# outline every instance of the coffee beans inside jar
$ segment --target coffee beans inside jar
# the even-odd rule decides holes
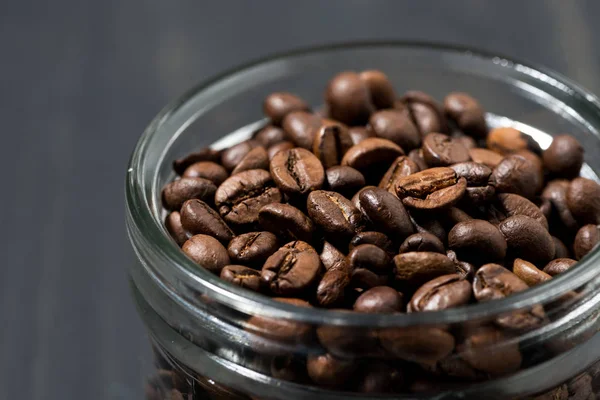
[[[578,176],[583,163],[583,147],[571,135],[559,134],[545,151],[531,137],[511,127],[488,128],[483,105],[467,93],[453,92],[438,101],[423,92],[396,93],[390,80],[381,71],[342,72],[325,85],[325,109],[317,112],[298,96],[284,92],[268,94],[262,107],[269,121],[249,139],[221,151],[206,148],[173,162],[177,178],[164,187],[162,196],[168,232],[192,260],[230,284],[279,299],[294,299],[288,303],[360,313],[416,313],[438,311],[506,298],[557,277],[591,252],[600,240],[600,184]],[[444,325],[410,329],[386,329],[376,333],[340,332],[333,327],[320,327],[313,337],[326,352],[308,357],[306,377],[316,384],[333,388],[348,385],[348,377],[363,374],[354,382],[365,391],[393,391],[406,384],[404,375],[411,364],[430,374],[474,379],[518,371],[522,359],[517,345],[505,349],[505,362],[475,348],[490,345],[516,333],[537,328],[549,318],[541,305],[528,310],[522,310],[459,333]],[[380,362],[372,369],[344,358],[348,354],[386,354],[402,362]]]

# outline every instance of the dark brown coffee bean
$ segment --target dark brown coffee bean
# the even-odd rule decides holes
[[[471,149],[473,149],[477,148],[477,143],[475,139],[470,136],[468,136],[459,131],[456,131],[452,132],[451,137],[456,141],[462,144],[470,152]]]
[[[563,227],[571,232],[575,232],[578,229],[579,225],[568,206],[567,197],[567,193],[569,186],[569,181],[565,180],[553,180],[547,184],[542,193],[541,198],[548,201],[551,207],[551,215],[555,213]]]
[[[353,306],[354,311],[368,313],[395,313],[402,312],[404,307],[403,295],[393,288],[386,286],[378,286],[367,290],[358,297]]]
[[[362,244],[371,244],[376,246],[384,250],[389,253],[392,253],[394,250],[392,241],[384,234],[380,232],[372,231],[365,231],[357,233],[350,241],[349,246],[350,251],[356,247]]]
[[[214,237],[219,241],[227,243],[233,238],[233,232],[229,227],[222,219],[216,211],[212,209],[209,205],[202,201],[197,199],[192,199],[185,202],[181,209],[181,222],[184,228],[192,234],[206,234]]]
[[[463,222],[469,221],[475,219],[461,209],[457,207],[451,207],[440,211],[439,215],[446,226],[451,229],[457,224]]]
[[[554,258],[568,258],[570,257],[570,253],[568,249],[563,242],[559,239],[553,236],[552,235],[553,242],[554,240],[555,249],[555,253]]]
[[[202,178],[207,179],[211,181],[217,186],[221,184],[229,175],[227,171],[220,165],[214,162],[208,161],[201,161],[191,165],[183,171],[182,177],[191,178]]]
[[[506,157],[497,165],[492,174],[492,178],[495,183],[496,191],[500,193],[515,193],[527,198],[532,198],[540,190],[543,183],[540,178],[533,164],[522,156],[516,155],[511,155]]]
[[[469,204],[478,205],[485,203],[492,199],[495,193],[495,182],[491,177],[492,169],[482,164],[471,162],[464,162],[450,166],[457,174],[458,177],[464,177],[467,181],[467,187],[464,199],[468,200]]]
[[[416,291],[408,305],[408,312],[437,311],[462,306],[468,304],[471,298],[472,289],[469,282],[457,274],[451,274],[438,277],[424,284]]]
[[[526,283],[530,288],[551,279],[553,277],[541,270],[540,270],[533,264],[524,260],[517,258],[513,264],[513,273]]]
[[[173,211],[179,211],[184,202],[190,199],[199,199],[212,204],[217,188],[214,183],[209,180],[202,178],[182,178],[166,184],[162,191],[162,199],[164,207],[168,210]]]
[[[396,158],[387,171],[379,183],[379,187],[388,191],[395,195],[396,191],[396,184],[398,179],[412,174],[420,171],[419,166],[412,160],[406,156],[401,156]]]
[[[436,219],[431,219],[429,212],[419,212],[415,209],[410,209],[411,220],[417,232],[422,233],[430,233],[437,237],[444,244],[447,240],[447,233],[444,227],[441,222]]]
[[[370,129],[374,132],[377,137],[383,138],[391,141],[397,144],[403,149],[407,151],[419,147],[421,143],[421,136],[413,122],[407,109],[401,110],[388,109],[379,111],[371,115],[369,122]]]
[[[500,154],[490,150],[482,148],[473,148],[468,150],[472,161],[485,165],[493,170],[504,158],[504,156]]]
[[[261,208],[259,212],[259,223],[264,230],[274,233],[277,237],[289,240],[300,240],[308,242],[312,242],[313,236],[315,229],[314,225],[310,219],[300,210],[288,204],[276,203],[272,203]]]
[[[482,371],[492,376],[498,376],[517,371],[521,367],[522,359],[518,344],[514,341],[509,341],[507,336],[500,330],[490,326],[482,327],[471,333],[461,344],[457,346],[457,352],[461,358],[467,362],[470,366],[479,371]]]
[[[361,126],[356,126],[358,127],[350,127],[348,130],[350,136],[354,145],[361,143],[364,140],[370,137],[375,137],[375,134],[370,130],[366,128]]]
[[[188,240],[188,235],[183,226],[181,222],[181,214],[177,211],[173,211],[166,217],[165,224],[167,230],[173,238],[178,245],[181,246]]]
[[[221,158],[221,152],[207,147],[196,152],[189,154],[182,158],[178,159],[173,162],[173,169],[178,175],[182,175],[187,168],[193,164],[198,162],[205,161],[209,161],[219,163]]]
[[[326,271],[317,288],[316,297],[318,304],[323,307],[333,307],[342,305],[345,295],[346,289],[350,282],[349,268],[335,268],[335,267]]]
[[[292,241],[281,248],[266,260],[261,272],[261,282],[275,294],[287,296],[300,293],[304,291],[314,283],[322,269],[322,265],[319,256],[312,246],[305,242],[299,241]]]
[[[228,245],[228,253],[232,261],[237,263],[241,263],[245,265],[262,266],[268,257],[277,251],[279,247],[278,241],[276,236],[270,232],[250,232],[234,237]]]
[[[219,210],[219,212],[226,222],[237,225],[249,225],[258,222],[258,212],[264,205],[281,201],[281,194],[278,188],[274,187],[274,183],[268,171],[262,170],[248,170],[237,174],[227,179],[224,183],[220,185],[215,194],[215,202]]]
[[[469,151],[459,142],[446,135],[438,133],[429,133],[424,138],[422,147],[424,159],[428,166],[433,167],[443,167],[458,163],[469,161],[470,159]]]
[[[379,188],[363,190],[359,196],[359,201],[362,212],[375,227],[378,230],[388,234],[400,240],[415,232],[409,216],[402,203],[398,198],[386,190]]]
[[[347,262],[345,255],[329,242],[325,241],[323,247],[323,249],[320,255],[320,258],[326,270],[335,269],[341,270],[350,271],[350,268]]]
[[[414,149],[409,152],[408,157],[418,166],[421,171],[429,168],[423,157],[423,150],[421,149]]]
[[[221,163],[228,171],[232,171],[235,168],[248,152],[257,147],[260,146],[259,142],[253,139],[250,139],[243,142],[237,144],[223,151],[221,155]]]
[[[507,242],[498,228],[487,221],[475,219],[458,223],[450,230],[448,237],[448,244],[451,249],[455,251],[460,259],[476,265],[484,264],[487,261],[502,261],[506,255],[507,247]]]
[[[256,291],[260,291],[260,271],[240,265],[227,265],[221,271],[220,278],[230,283],[251,290]]]
[[[529,150],[520,150],[513,154],[523,157],[532,163],[539,177],[540,182],[544,182],[545,177],[545,173],[543,163],[541,157]]]
[[[310,193],[307,200],[307,207],[310,218],[326,232],[332,235],[340,235],[344,238],[350,238],[363,229],[363,221],[361,213],[354,206],[351,201],[347,199],[338,193],[328,191],[318,190]]]
[[[571,212],[580,224],[600,224],[600,185],[596,182],[589,179],[579,177],[571,181],[567,193],[567,203]]]
[[[321,385],[332,387],[340,387],[348,385],[348,380],[358,365],[352,360],[346,360],[337,358],[328,353],[324,355],[309,355],[307,358],[307,372],[312,381]]]
[[[322,117],[305,111],[297,111],[288,114],[284,119],[282,125],[289,138],[299,147],[307,149],[311,149],[314,141],[314,137],[317,131],[322,124]]]
[[[411,235],[407,237],[401,245],[399,249],[399,253],[416,252],[436,252],[441,254],[445,254],[445,250],[444,245],[437,237],[430,233],[426,232],[420,232]]]
[[[539,145],[530,136],[510,127],[499,127],[490,131],[486,141],[487,147],[491,150],[503,155],[507,155],[515,153],[521,150],[527,150],[527,149],[539,152]]]
[[[277,342],[282,342],[290,344],[300,344],[305,342],[314,334],[311,325],[304,323],[280,318],[276,319],[258,316],[253,316],[247,321],[246,330],[266,338],[271,339]],[[295,306],[310,308],[310,304],[303,300],[295,298],[280,298],[274,297],[273,300]],[[270,353],[278,350],[274,350],[270,346],[261,343],[259,348],[255,348],[255,350]]]
[[[396,193],[406,207],[429,210],[450,207],[460,200],[464,194],[466,189],[466,180],[463,178],[458,178],[456,174],[452,169],[445,167],[440,167],[428,169],[397,179]]]
[[[455,265],[456,273],[464,279],[471,281],[473,280],[476,269],[474,265],[470,263],[456,260]]]
[[[508,193],[499,193],[496,197],[496,201],[490,204],[487,211],[489,220],[494,224],[497,224],[509,217],[517,215],[524,215],[534,219],[546,229],[548,229],[548,223],[546,218],[540,209],[535,204],[523,197],[516,194]]]
[[[381,330],[378,335],[380,343],[385,350],[389,351],[392,355],[401,359],[427,365],[434,365],[440,360],[445,358],[453,351],[455,343],[454,337],[449,333],[442,329],[434,327],[408,327],[406,328],[386,328]]]
[[[393,267],[392,260],[386,251],[372,244],[361,244],[361,245],[354,247],[349,253],[347,257],[351,270],[362,269],[367,269],[379,275],[386,275],[390,273]]]
[[[262,147],[256,147],[250,151],[244,156],[233,170],[231,174],[233,175],[238,173],[244,171],[255,169],[269,170],[269,161],[267,151]]]
[[[447,117],[455,122],[459,129],[468,135],[478,138],[484,138],[487,134],[487,124],[485,118],[485,113],[479,103],[472,97],[466,93],[454,92],[448,95],[444,101],[444,110]]]
[[[337,192],[347,197],[351,197],[360,189],[365,186],[365,178],[360,172],[353,168],[348,166],[336,166],[328,168],[325,172],[328,189]]]
[[[439,132],[444,133],[448,131],[447,123],[441,105],[434,99],[426,93],[418,91],[408,91],[400,98],[399,102],[407,107],[414,122],[418,130],[422,136],[432,132]],[[398,102],[395,106],[398,107]]]
[[[274,125],[280,125],[286,115],[294,111],[309,111],[309,106],[302,99],[295,95],[285,92],[278,92],[270,94],[264,101],[263,106],[264,114],[269,117]]]
[[[339,165],[344,155],[353,145],[352,139],[349,134],[347,127],[339,123],[326,121],[318,130],[315,135],[312,149],[314,154],[321,162],[326,169],[334,166]]]
[[[182,247],[183,251],[195,262],[204,268],[215,274],[219,274],[224,266],[230,264],[230,260],[227,251],[219,241],[211,236],[200,234],[191,237]]]
[[[387,168],[392,161],[398,157],[405,154],[401,147],[390,141],[385,139],[373,137],[365,139],[359,144],[353,146],[347,151],[342,160],[341,164],[355,168],[364,174],[369,171],[384,166]]]
[[[544,166],[551,172],[558,176],[569,178],[576,177],[579,173],[584,160],[584,150],[579,141],[570,135],[559,135],[554,138],[551,144],[543,153],[543,158]]]
[[[360,393],[388,393],[401,391],[404,384],[404,373],[400,368],[393,366],[381,361],[373,360],[363,366],[363,368],[357,379],[356,387],[356,391]]]
[[[598,225],[588,224],[579,229],[575,237],[573,248],[577,260],[581,259],[591,251],[597,245],[600,240],[600,233]]]
[[[359,76],[361,80],[365,83],[370,94],[370,98],[373,105],[378,109],[392,108],[395,100],[395,92],[393,86],[386,75],[383,72],[375,70],[368,70],[360,73]]]
[[[326,90],[325,98],[331,117],[344,123],[350,125],[362,125],[366,123],[370,115],[374,110],[374,106],[371,100],[371,95],[367,85],[356,72],[342,72],[334,77],[329,83]]]
[[[270,170],[274,180],[278,187],[285,193],[292,196],[296,195],[304,195],[314,190],[318,190],[323,186],[325,175],[323,167],[321,163],[314,154],[305,149],[299,148],[289,150],[281,151],[272,158],[270,165]]]
[[[516,275],[507,269],[497,264],[486,264],[476,272],[473,284],[473,292],[476,299],[481,302],[504,298],[513,294],[527,289],[528,287],[526,283]]]
[[[419,286],[437,277],[455,272],[454,262],[445,255],[433,252],[410,252],[400,254],[393,258],[396,268],[396,280],[407,283],[414,286]]]
[[[359,268],[352,270],[351,275],[350,287],[360,289],[366,290],[374,287],[381,286],[385,286],[389,284],[391,280],[390,274],[385,274],[381,275],[366,268]]]
[[[514,215],[501,222],[498,227],[504,236],[508,246],[507,256],[510,258],[522,258],[538,264],[545,264],[551,260],[555,253],[554,242],[546,229],[534,219],[524,215]]]
[[[273,145],[268,148],[267,152],[269,161],[271,161],[275,155],[281,151],[292,149],[296,147],[292,142],[288,141],[284,141]]]
[[[266,149],[274,145],[282,142],[287,140],[287,135],[285,131],[281,128],[273,125],[268,125],[256,132],[254,138],[261,145]]]
[[[353,358],[361,356],[371,355],[376,350],[378,345],[375,333],[372,329],[363,328],[359,326],[354,326],[350,328],[348,326],[322,325],[317,328],[317,336],[322,346],[326,348],[328,352],[336,356],[346,358]],[[348,310],[340,309],[335,311],[349,312]]]

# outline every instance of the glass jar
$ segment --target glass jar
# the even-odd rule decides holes
[[[600,170],[600,103],[596,97],[556,73],[480,51],[432,44],[389,42],[341,45],[298,51],[259,61],[222,75],[188,92],[161,112],[142,135],[130,162],[126,181],[127,230],[140,262],[130,269],[132,293],[155,346],[159,371],[148,383],[148,398],[241,399],[334,399],[427,398],[512,399],[531,398],[558,399],[593,399],[600,386],[600,337],[598,331],[600,250],[596,249],[572,269],[543,284],[501,300],[437,312],[389,315],[367,314],[309,308],[288,304],[227,284],[186,257],[165,230],[160,198],[160,188],[173,177],[171,162],[195,149],[210,145],[218,149],[246,139],[265,122],[259,119],[263,97],[274,91],[292,91],[316,107],[322,103],[323,89],[331,77],[342,70],[380,69],[387,74],[399,94],[412,88],[424,91],[439,99],[452,90],[469,92],[485,106],[489,126],[512,126],[532,136],[544,148],[550,144],[551,135],[566,132],[575,136],[586,149],[586,162],[581,175],[597,180],[595,172]],[[330,377],[310,379],[306,363],[320,363]],[[522,322],[519,330],[506,327],[506,319]]]

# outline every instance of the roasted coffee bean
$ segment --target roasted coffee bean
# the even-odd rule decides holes
[[[526,283],[530,287],[532,287],[542,283],[552,278],[552,276],[541,270],[540,270],[533,264],[524,260],[517,258],[513,264],[513,273]]]
[[[467,182],[467,187],[465,195],[465,200],[468,200],[470,204],[479,205],[487,202],[492,199],[495,193],[495,183],[493,179],[491,179],[492,169],[482,164],[471,162],[464,162],[462,163],[454,164],[450,166],[457,174],[458,177],[464,177]]]
[[[346,260],[346,256],[330,243],[325,240],[323,247],[323,249],[320,255],[320,258],[326,270],[335,269],[342,269],[350,272],[350,268]]]
[[[454,92],[448,95],[444,101],[444,110],[447,117],[455,122],[459,129],[470,136],[477,138],[485,138],[488,132],[485,117],[485,113],[479,103],[472,97],[466,93]]]
[[[273,145],[268,148],[267,152],[269,161],[271,161],[276,154],[282,151],[287,150],[293,149],[295,146],[292,142],[288,141],[284,141]]]
[[[321,272],[322,266],[318,253],[308,243],[301,241],[293,241],[282,247],[267,259],[261,271],[261,282],[275,294],[289,296],[295,294],[301,293],[313,284]]]
[[[518,150],[515,154],[523,157],[532,163],[539,177],[540,182],[544,182],[545,174],[543,163],[541,157],[529,150]]]
[[[275,357],[272,359],[270,368],[271,376],[276,379],[299,383],[303,383],[307,380],[306,365],[304,361],[300,359],[300,357],[293,355],[284,355]]]
[[[447,167],[439,167],[429,169],[415,173],[397,180],[396,192],[398,196],[406,206],[413,208],[430,210],[443,208],[452,206],[461,199],[465,192],[466,188],[466,180],[463,178],[458,178],[455,172],[451,169]]]
[[[386,275],[390,273],[393,267],[392,260],[386,251],[372,244],[361,244],[361,245],[354,247],[349,253],[347,257],[351,270],[362,269],[367,269],[379,275]]]
[[[417,232],[422,233],[430,233],[437,237],[444,244],[447,240],[447,233],[444,227],[441,222],[436,219],[431,219],[427,212],[419,212],[415,209],[410,209],[411,220]]]
[[[452,132],[451,137],[456,141],[462,144],[468,150],[474,149],[477,148],[477,143],[475,139],[470,136],[466,135],[459,131],[456,131]]]
[[[370,130],[364,127],[358,126],[354,127],[351,127],[347,130],[352,140],[354,146],[360,143],[364,140],[370,137],[375,137],[375,134]]]
[[[387,169],[390,163],[399,156],[404,155],[404,151],[397,145],[389,140],[375,137],[368,138],[350,148],[343,157],[341,164],[355,168],[364,174],[383,167]]]
[[[475,369],[494,376],[504,375],[516,371],[521,367],[522,359],[518,344],[513,341],[509,341],[507,336],[499,329],[489,326],[484,326],[470,333],[462,343],[457,346],[457,352],[459,356]]]
[[[408,91],[403,95],[395,105],[396,108],[401,104],[407,107],[414,122],[419,132],[423,136],[432,132],[439,132],[444,133],[448,131],[447,123],[441,105],[434,99],[426,93],[418,91]]]
[[[366,123],[370,115],[374,110],[374,106],[371,100],[371,94],[368,86],[360,77],[357,73],[351,72],[342,72],[334,77],[328,84],[326,91],[325,98],[331,117],[344,123],[350,125],[362,125]]]
[[[371,103],[378,109],[385,109],[393,107],[395,99],[395,92],[393,86],[386,75],[382,72],[377,70],[368,70],[360,73],[359,77],[366,85],[370,94]]]
[[[580,224],[600,224],[600,185],[596,182],[586,178],[578,177],[571,181],[567,193],[567,203],[571,212]]]
[[[233,232],[216,211],[212,209],[209,205],[202,201],[197,199],[186,200],[181,209],[181,222],[184,228],[193,235],[198,234],[204,234],[212,236],[222,242],[227,243],[233,238]]]
[[[228,148],[222,152],[221,157],[221,163],[228,171],[232,171],[239,163],[243,159],[246,154],[256,147],[260,146],[259,142],[253,139],[250,139],[245,141]]]
[[[381,286],[385,286],[391,283],[391,279],[390,274],[385,274],[381,275],[366,268],[359,268],[352,270],[350,277],[350,287],[356,289],[363,290],[367,290],[374,287]]]
[[[381,330],[378,335],[381,346],[388,351],[394,356],[407,361],[411,361],[426,365],[434,366],[439,360],[446,358],[453,351],[455,343],[454,337],[449,333],[441,328],[433,327],[408,327],[406,328],[386,328]]]
[[[230,283],[251,290],[256,291],[260,291],[260,271],[240,265],[227,265],[221,271],[220,278]]]
[[[274,180],[281,191],[291,196],[305,195],[311,191],[320,189],[323,185],[325,177],[323,166],[314,154],[305,149],[299,148],[289,150],[281,151],[272,158],[270,165],[270,170]]]
[[[527,198],[532,198],[540,190],[543,183],[535,167],[530,161],[519,155],[511,155],[506,157],[497,165],[492,174],[492,178],[495,183],[496,191],[500,193],[515,193]]]
[[[484,264],[487,261],[502,261],[506,255],[507,247],[507,242],[502,233],[498,228],[487,221],[475,219],[457,223],[450,231],[448,235],[448,244],[451,249],[455,251],[460,259],[476,265]]]
[[[451,207],[440,211],[439,215],[446,226],[451,229],[458,223],[472,220],[475,219],[461,209],[457,207]]]
[[[470,263],[462,261],[455,261],[455,265],[456,273],[464,279],[471,281],[473,280],[476,270],[474,265]]]
[[[559,239],[553,236],[552,235],[553,242],[554,240],[555,250],[555,254],[553,258],[568,258],[570,257],[570,253],[568,249],[563,242]]]
[[[314,141],[314,137],[317,131],[322,124],[322,117],[305,111],[290,112],[284,119],[282,126],[288,137],[293,142],[299,147],[307,149],[311,149]]]
[[[576,138],[570,135],[560,135],[553,138],[551,145],[543,152],[543,158],[544,166],[552,173],[558,176],[569,178],[576,177],[579,173],[584,161],[584,149]]]
[[[529,136],[511,127],[500,127],[491,130],[487,138],[486,143],[489,149],[503,155],[507,155],[515,153],[521,150],[531,150],[539,153],[540,149],[539,146],[535,140]]]
[[[233,170],[231,174],[233,175],[238,173],[244,171],[255,169],[269,170],[269,161],[267,151],[261,146],[253,149],[244,156]]]
[[[389,253],[394,252],[393,245],[392,241],[384,234],[380,232],[372,231],[365,231],[357,233],[350,241],[349,246],[350,251],[356,247],[362,244],[371,244],[376,246],[384,250]]]
[[[554,242],[546,229],[534,219],[524,215],[514,215],[501,222],[498,226],[505,238],[508,246],[507,256],[510,258],[521,258],[539,264],[545,264],[551,260],[555,253]]]
[[[230,263],[230,259],[227,251],[219,241],[211,236],[200,234],[192,236],[189,240],[187,240],[182,247],[183,251],[195,262],[204,268],[215,274],[220,274],[222,268]]]
[[[468,150],[472,161],[481,164],[485,165],[490,168],[493,169],[505,158],[500,154],[490,150],[482,148],[473,148]]]
[[[588,224],[579,229],[575,237],[573,248],[577,260],[581,259],[591,251],[597,245],[600,240],[600,233],[598,225]]]
[[[173,211],[166,217],[165,224],[167,230],[173,238],[178,245],[181,246],[188,240],[188,235],[183,226],[181,222],[181,216],[179,212]]]
[[[470,282],[466,280],[457,274],[450,274],[438,277],[424,284],[416,291],[407,307],[408,312],[437,311],[460,306],[468,304],[471,298],[472,291]]]
[[[189,154],[182,158],[178,159],[173,162],[173,169],[178,175],[182,175],[187,168],[193,164],[199,162],[204,161],[208,161],[212,162],[219,163],[221,158],[221,154],[220,151],[207,147],[205,147],[196,152]]]
[[[207,202],[212,203],[215,193],[217,189],[214,183],[207,179],[201,178],[182,178],[166,184],[162,191],[162,199],[163,205],[167,210],[174,211],[179,211],[184,202],[190,199],[199,199]]]
[[[345,295],[346,288],[350,283],[350,277],[349,268],[343,267],[339,267],[343,264],[338,264],[338,266],[327,270],[324,274],[317,288],[316,297],[318,304],[324,307],[333,307],[342,305]]]
[[[408,157],[418,166],[421,171],[429,168],[423,157],[423,151],[420,147],[419,149],[414,149],[409,152]]]
[[[277,92],[271,94],[264,100],[263,107],[264,114],[269,117],[274,125],[280,125],[286,115],[294,111],[309,111],[309,106],[300,98],[293,94],[285,92]]]
[[[287,135],[285,131],[281,128],[273,125],[268,125],[255,133],[254,138],[262,146],[266,149],[274,145],[282,142],[287,140]]]
[[[365,186],[365,179],[363,175],[354,168],[346,166],[336,166],[329,168],[325,171],[327,184],[328,188],[333,191],[337,192],[347,197],[351,197],[360,189]]]
[[[419,286],[430,280],[446,274],[450,274],[455,272],[455,266],[453,261],[449,259],[446,255],[433,252],[410,252],[400,254],[393,258],[396,268],[396,280],[407,283],[414,286]]]
[[[429,167],[441,167],[448,166],[453,164],[465,162],[470,160],[470,156],[468,150],[460,143],[449,136],[439,133],[429,133],[424,137],[422,146],[423,154],[423,158]]]
[[[312,149],[314,154],[322,164],[325,169],[339,165],[345,153],[354,145],[352,139],[349,134],[347,127],[339,123],[326,121],[317,131],[315,135]]]
[[[262,266],[268,257],[277,251],[279,247],[278,241],[276,236],[270,232],[249,232],[235,237],[231,240],[228,246],[228,252],[229,256],[233,262],[240,263],[245,265]]]
[[[489,221],[494,224],[498,224],[507,218],[517,215],[524,215],[534,219],[546,229],[548,229],[548,221],[542,212],[535,204],[523,197],[516,194],[508,193],[498,193],[495,201],[489,205],[487,212]]]
[[[308,213],[312,220],[326,232],[332,235],[340,235],[344,238],[350,238],[363,229],[363,221],[361,213],[354,206],[351,201],[347,199],[338,193],[334,192],[317,190],[310,193],[307,200],[307,205]]]
[[[208,161],[202,161],[195,163],[186,168],[181,177],[190,178],[202,178],[207,179],[211,181],[217,186],[227,179],[229,175],[225,168],[218,164],[214,162]]]
[[[496,299],[501,299],[516,293],[527,289],[528,287],[526,283],[516,275],[507,269],[497,264],[485,264],[476,272],[473,284],[473,293],[475,297],[479,302],[483,302]]]
[[[259,211],[264,205],[276,202],[280,202],[282,198],[279,189],[274,187],[274,183],[268,171],[262,170],[247,170],[239,173],[229,178],[219,186],[215,194],[215,202],[221,215],[227,223],[238,225],[250,225],[258,222],[258,215]]]
[[[246,330],[277,342],[283,342],[289,344],[300,344],[306,342],[313,333],[312,326],[308,324],[280,318],[276,319],[254,315],[248,320],[246,326]],[[311,308],[310,304],[303,300],[295,298],[280,298],[274,297],[273,300],[295,306]],[[258,343],[254,350],[261,352],[280,352],[282,351],[273,349],[267,344],[260,344],[259,348]],[[290,354],[286,350],[285,354]]]
[[[412,174],[421,170],[416,163],[406,156],[401,156],[396,158],[387,171],[381,180],[379,184],[379,188],[385,189],[395,195],[396,191],[396,184],[398,179]]]
[[[408,236],[414,232],[414,228],[409,216],[402,203],[398,198],[386,190],[379,188],[365,189],[360,193],[359,198],[360,208],[369,221],[379,230],[400,240]]]
[[[383,138],[391,141],[397,144],[403,149],[407,151],[419,147],[421,143],[421,136],[410,117],[408,109],[400,110],[389,109],[379,111],[371,115],[369,122],[370,129],[374,132],[377,137]]]
[[[300,240],[308,242],[312,242],[315,229],[314,225],[310,219],[300,210],[288,204],[276,203],[272,203],[261,208],[259,212],[259,223],[264,230],[274,233],[277,237],[292,240]]]
[[[330,387],[339,387],[348,385],[348,380],[358,365],[352,360],[346,360],[337,358],[328,353],[323,355],[309,355],[307,358],[307,372],[312,381],[319,384]]]
[[[322,325],[317,328],[317,336],[320,343],[329,353],[342,358],[353,358],[363,356],[371,355],[377,350],[378,344],[376,332],[370,329],[355,326],[351,327],[336,325]],[[348,310],[341,309],[336,311],[348,312]]]
[[[553,180],[547,184],[542,193],[541,198],[548,201],[551,207],[551,215],[555,214],[564,228],[565,228],[571,232],[575,232],[578,229],[579,225],[568,206],[567,199],[567,193],[569,186],[569,181],[565,180]]]
[[[371,360],[363,366],[362,370],[357,379],[356,387],[356,391],[362,393],[381,393],[396,392],[401,391],[404,383],[404,374],[401,369],[384,362],[376,360]]]
[[[445,254],[445,250],[444,245],[436,236],[430,233],[426,232],[420,232],[411,235],[407,237],[401,245],[399,249],[399,253],[416,252],[434,252],[442,254]]]
[[[356,300],[353,307],[354,311],[368,313],[395,313],[402,312],[404,307],[403,295],[395,289],[388,286],[378,286],[365,291]]]

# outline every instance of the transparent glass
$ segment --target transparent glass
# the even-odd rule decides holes
[[[468,91],[485,106],[489,126],[513,126],[535,138],[544,149],[553,135],[566,132],[575,136],[586,149],[586,163],[581,175],[598,180],[595,171],[600,171],[600,103],[596,97],[556,73],[481,51],[430,44],[386,42],[342,45],[298,51],[262,60],[222,75],[195,88],[162,111],[147,128],[134,151],[127,174],[126,191],[128,233],[139,260],[130,270],[133,295],[158,352],[162,369],[166,362],[186,379],[192,398],[327,399],[358,398],[449,398],[500,399],[527,398],[544,392],[550,398],[590,398],[600,387],[596,381],[595,362],[600,359],[598,327],[599,278],[598,270],[600,255],[597,248],[574,268],[542,285],[501,300],[437,312],[389,315],[365,314],[299,307],[274,301],[269,298],[226,283],[189,260],[164,229],[159,189],[174,177],[171,161],[205,145],[222,148],[248,138],[260,125],[262,99],[271,92],[284,90],[296,93],[317,108],[322,102],[324,86],[333,75],[344,70],[380,69],[387,74],[399,94],[412,88],[424,91],[439,99],[452,90]],[[344,382],[318,384],[306,376],[306,361],[326,353],[353,365]],[[526,324],[518,331],[502,327],[503,318],[525,319],[541,307],[544,315],[535,325]],[[481,331],[491,333],[479,342],[470,335]],[[374,377],[371,371],[384,371]]]

